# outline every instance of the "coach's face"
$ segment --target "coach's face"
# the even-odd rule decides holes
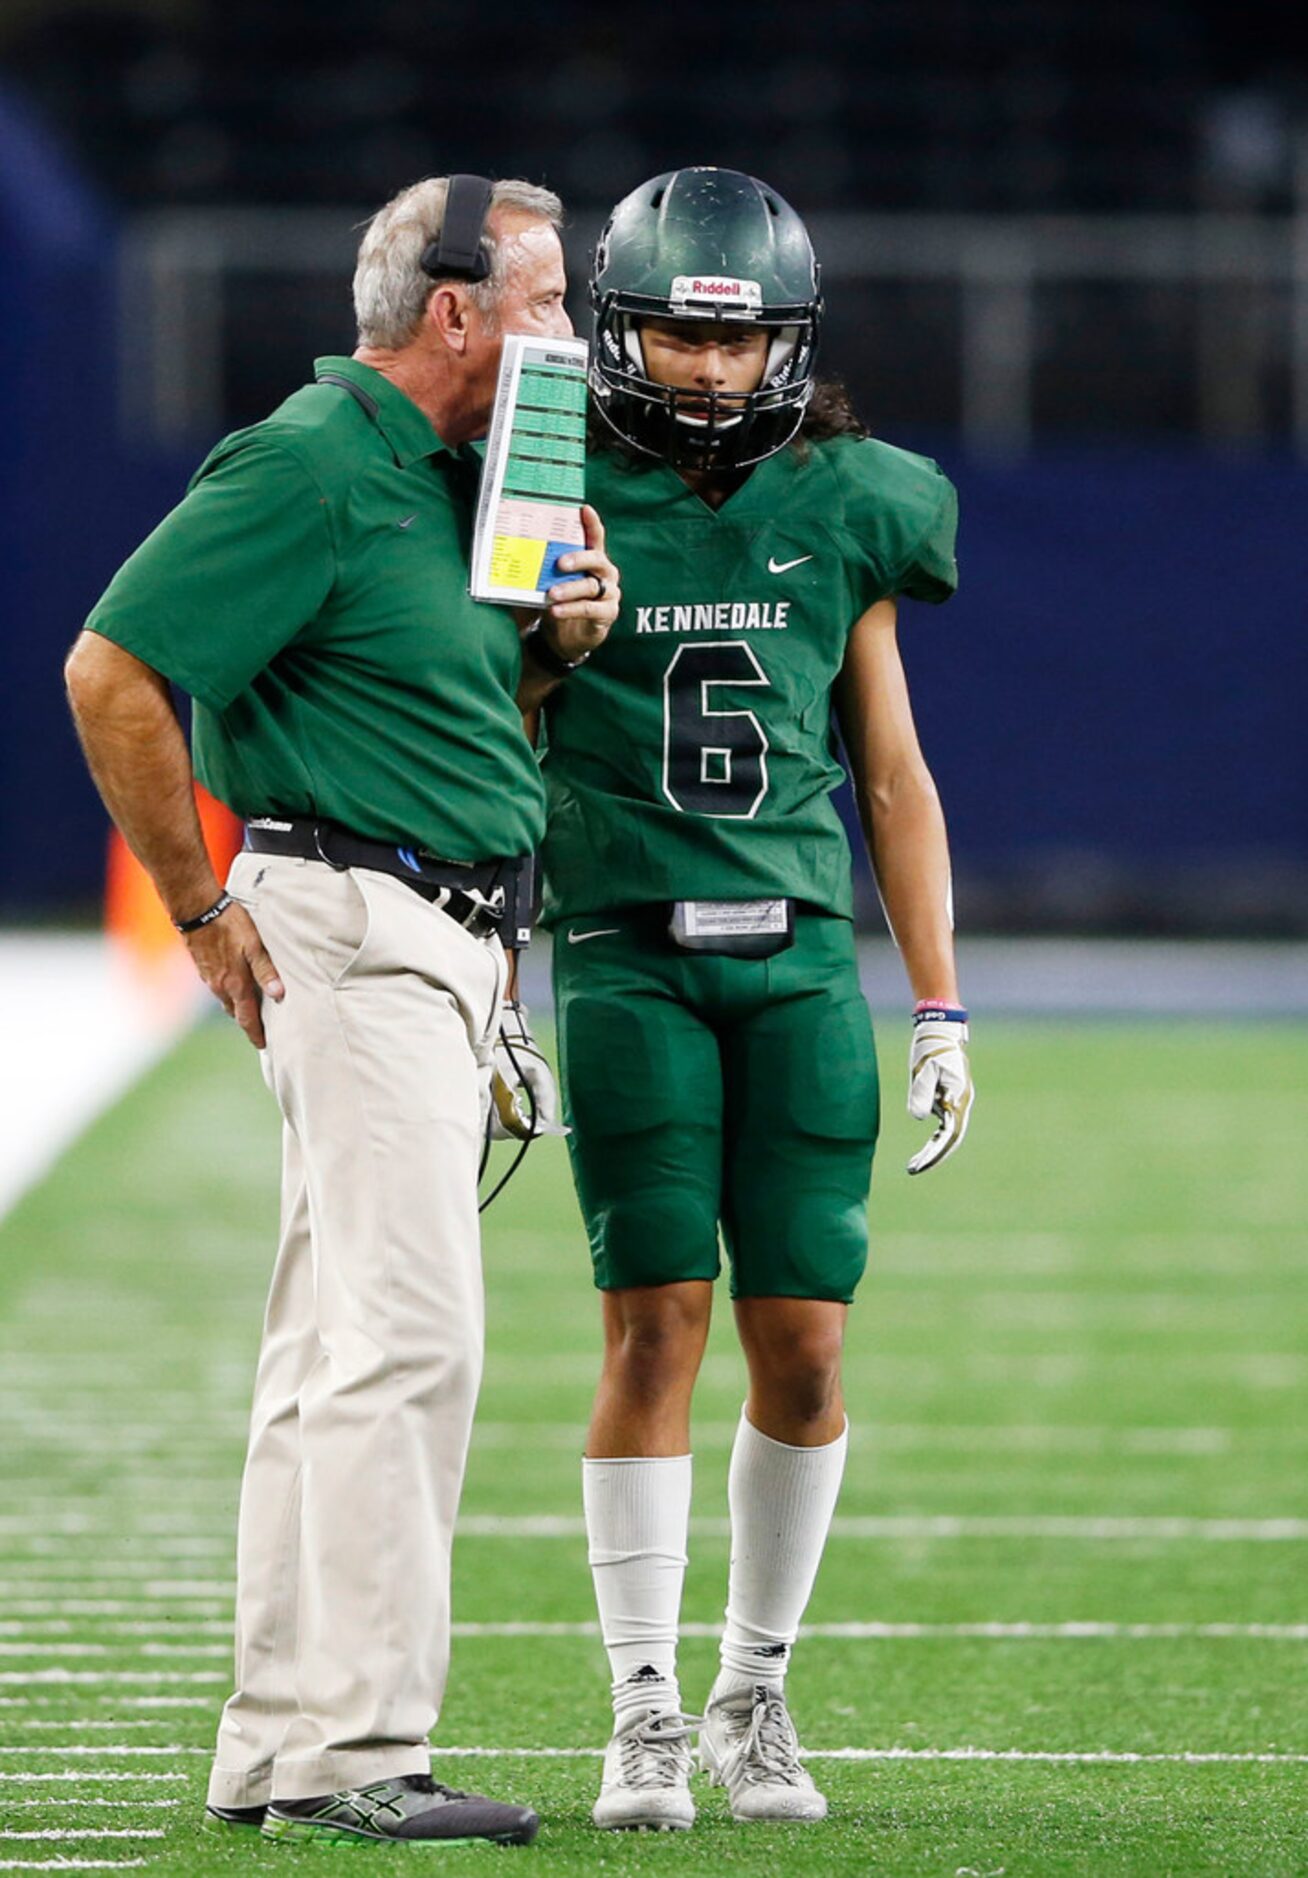
[[[547,338],[571,336],[573,327],[565,307],[566,279],[563,251],[558,233],[550,224],[519,210],[507,209],[492,213],[488,225],[498,244],[502,269],[502,288],[490,313],[485,315],[473,302],[469,306],[463,391],[468,405],[480,416],[480,429],[468,433],[472,436],[484,434],[492,408],[504,334],[515,333]]]

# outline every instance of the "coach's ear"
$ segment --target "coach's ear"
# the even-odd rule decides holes
[[[455,282],[446,282],[437,286],[428,299],[426,317],[438,342],[459,355],[466,353],[477,311],[465,287]]]

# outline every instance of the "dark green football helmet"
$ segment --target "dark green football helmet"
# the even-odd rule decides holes
[[[803,221],[775,191],[753,177],[731,170],[698,166],[660,174],[631,192],[615,209],[597,245],[590,284],[596,334],[589,382],[600,414],[628,445],[685,469],[732,469],[747,466],[774,454],[796,435],[810,398],[821,311],[819,272]],[[753,393],[734,395],[680,391],[648,377],[639,332],[640,318],[748,323],[772,334],[761,383]]]

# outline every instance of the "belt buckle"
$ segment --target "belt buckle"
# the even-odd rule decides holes
[[[506,904],[506,890],[499,884],[486,895],[476,891],[463,890],[463,896],[469,903],[466,915],[461,922],[475,937],[486,937],[498,929],[503,920]]]

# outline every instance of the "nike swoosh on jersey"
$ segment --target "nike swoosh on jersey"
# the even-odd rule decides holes
[[[416,521],[417,517],[416,512],[396,521],[396,527],[401,530],[406,530]]]
[[[770,574],[781,574],[807,562],[815,558],[811,553],[789,561],[779,563],[770,556],[766,565]]]
[[[569,945],[577,944],[596,937],[616,935],[621,929],[597,929],[580,933],[570,931],[567,936]]]

